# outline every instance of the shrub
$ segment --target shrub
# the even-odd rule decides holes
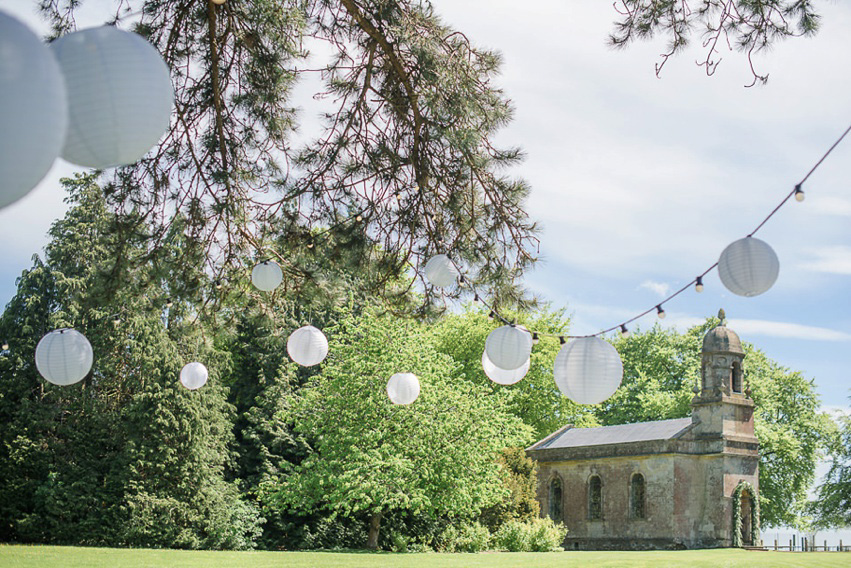
[[[469,552],[473,553],[488,549],[490,541],[490,533],[486,527],[477,522],[458,526],[452,525],[448,526],[441,534],[438,540],[439,549],[443,552]]]
[[[527,551],[532,552],[543,552],[557,550],[561,550],[561,545],[567,533],[566,527],[560,523],[555,523],[549,518],[537,518],[522,522],[514,520],[504,523],[494,536],[494,547],[513,552]]]

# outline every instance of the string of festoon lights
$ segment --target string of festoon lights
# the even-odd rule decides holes
[[[0,10],[0,47],[5,52],[0,64],[0,165],[0,209],[20,199],[40,182],[58,156],[74,164],[99,169],[132,164],[144,156],[168,128],[174,97],[169,71],[157,50],[139,35],[106,26],[72,32],[46,45],[21,22]],[[670,296],[634,317],[591,335],[559,335],[527,329],[508,320],[483,298],[475,284],[447,254],[434,255],[424,266],[424,278],[435,288],[464,287],[501,325],[487,336],[482,357],[483,371],[493,382],[507,386],[519,382],[529,370],[532,347],[542,338],[558,339],[562,345],[554,364],[555,383],[564,395],[581,404],[597,404],[612,395],[621,383],[624,368],[615,347],[600,337],[617,329],[625,336],[630,323],[655,311],[658,318],[665,318],[664,305],[687,290],[703,291],[703,278],[717,266],[723,286],[737,295],[752,297],[766,292],[779,275],[779,261],[771,246],[753,236],[789,199],[804,200],[803,184],[851,130],[850,126],[783,200],[748,235],[724,248],[718,261]],[[49,382],[63,387],[80,382],[90,373],[94,359],[92,347],[86,336],[73,328],[60,328],[44,335],[35,349],[36,370]],[[310,324],[294,330],[287,340],[287,353],[296,364],[309,367],[322,363],[328,354],[328,340],[322,331]],[[411,404],[421,392],[417,376],[408,372],[392,374],[386,386],[389,399],[395,404]],[[263,293],[272,293],[284,280],[280,264],[265,258],[251,268],[251,284]],[[204,364],[194,360],[180,369],[179,382],[188,389],[197,390],[206,384],[209,374]],[[369,206],[344,220],[360,222],[369,210]],[[331,230],[327,228],[310,236],[309,249],[316,237]],[[3,340],[0,351],[9,352],[9,343]],[[226,0],[210,0],[217,5]]]

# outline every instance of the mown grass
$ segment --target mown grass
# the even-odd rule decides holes
[[[520,567],[527,568],[610,568],[623,567],[656,568],[792,568],[805,567],[846,568],[851,565],[851,553],[822,552],[802,553],[724,550],[621,552],[496,553],[464,554],[405,554],[350,552],[233,552],[125,549],[0,545],[0,565],[4,568],[145,568],[152,567],[197,568],[382,568]]]

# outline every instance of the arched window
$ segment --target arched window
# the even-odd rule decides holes
[[[631,478],[630,483],[630,518],[637,519],[645,519],[645,483],[644,476],[639,473],[634,473]]]
[[[559,522],[563,520],[563,511],[562,484],[560,478],[553,478],[550,483],[549,490],[548,516],[555,522]]]
[[[738,361],[734,361],[732,365],[732,391],[736,393],[743,393],[742,384],[742,369],[741,365]]]
[[[591,520],[598,520],[602,519],[602,482],[599,476],[594,475],[589,479],[588,486],[588,518]]]

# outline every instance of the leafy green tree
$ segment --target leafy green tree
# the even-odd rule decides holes
[[[481,509],[498,501],[503,494],[496,457],[501,448],[526,444],[531,440],[531,431],[517,419],[501,410],[496,397],[488,396],[486,390],[460,378],[460,369],[449,357],[439,354],[430,344],[428,334],[419,324],[378,316],[369,310],[357,316],[342,313],[337,324],[329,330],[331,353],[321,373],[303,391],[288,415],[296,431],[311,439],[314,451],[277,483],[268,483],[266,500],[270,505],[308,512],[323,508],[334,516],[368,516],[369,522],[368,548],[377,548],[382,517],[393,512],[406,511],[432,516],[474,517]],[[386,382],[395,372],[412,372],[420,378],[421,394],[410,406],[394,406],[386,396]]]
[[[807,379],[800,373],[780,366],[751,344],[743,342],[746,355],[744,362],[744,378],[755,404],[755,433],[760,442],[760,481],[761,519],[764,526],[795,525],[800,523],[805,512],[807,490],[813,482],[818,461],[831,446],[836,432],[828,415],[819,411],[819,400],[812,380]],[[692,391],[699,377],[702,339],[706,331],[718,323],[718,319],[710,318],[702,325],[693,327],[684,333],[663,329],[657,325],[646,332],[637,332],[614,341],[624,364],[624,377],[622,385],[613,397],[597,407],[597,416],[601,423],[609,425],[689,416]]]
[[[840,435],[831,451],[831,457],[830,469],[818,489],[816,500],[810,503],[810,510],[813,514],[816,526],[823,527],[844,527],[851,526],[851,416],[843,414],[836,418],[840,425]]]
[[[489,320],[486,313],[469,306],[462,313],[445,315],[431,326],[435,347],[441,352],[450,356],[462,366],[464,378],[483,388],[499,400],[501,406],[533,428],[535,439],[540,439],[569,423],[579,426],[597,426],[598,422],[591,409],[574,403],[562,395],[554,383],[553,374],[553,364],[560,347],[559,341],[551,337],[541,339],[532,351],[530,370],[521,381],[513,385],[500,385],[488,379],[483,370],[481,361],[487,335],[499,324]],[[518,324],[541,332],[555,335],[566,334],[569,322],[561,312],[540,310],[527,314],[505,312],[510,316],[517,315]]]

